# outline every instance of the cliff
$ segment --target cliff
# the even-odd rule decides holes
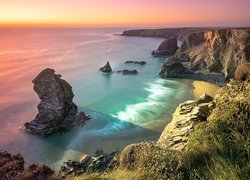
[[[143,29],[131,30],[123,31],[122,36],[131,36],[148,37],[159,37],[169,39],[167,38],[177,37],[181,37],[186,34],[188,33],[197,31],[201,29],[206,29],[204,28],[167,28],[163,29]]]
[[[168,61],[164,64],[160,73],[162,77],[173,77],[173,76],[169,70],[169,67],[172,63],[179,62],[183,64],[183,66],[187,68],[187,71],[182,71],[182,73],[176,73],[175,77],[189,77],[192,73],[194,78],[196,72],[207,74],[210,73],[217,73],[223,75],[227,80],[234,77],[234,74],[237,66],[245,63],[250,62],[250,31],[249,27],[244,29],[222,29],[208,30],[197,32],[190,33],[184,37],[181,45],[175,54],[167,60]],[[198,79],[200,74],[198,74],[197,77]],[[171,69],[173,71],[175,70]]]

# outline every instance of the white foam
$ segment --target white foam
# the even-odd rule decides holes
[[[166,108],[166,104],[167,96],[171,96],[174,90],[163,85],[167,82],[163,78],[152,83],[148,83],[146,88],[144,89],[149,92],[149,94],[145,100],[146,101],[134,104],[131,104],[126,106],[125,110],[121,111],[114,115],[113,116],[125,121],[141,126],[145,126],[150,123],[160,115],[161,111],[165,111],[162,109]]]

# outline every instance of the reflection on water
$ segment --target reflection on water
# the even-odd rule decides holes
[[[161,80],[158,73],[165,58],[151,58],[151,50],[159,46],[162,39],[114,36],[123,29],[0,29],[0,129],[0,150],[8,150],[13,153],[22,152],[28,162],[45,162],[55,166],[63,160],[77,158],[83,153],[92,153],[98,149],[109,151],[119,150],[126,145],[144,140],[156,140],[168,121],[177,105],[187,99],[193,99],[191,81],[185,80]],[[21,128],[24,123],[33,119],[37,112],[38,96],[34,93],[31,81],[40,71],[48,67],[53,69],[72,85],[75,96],[74,101],[81,108],[94,110],[88,112],[93,118],[86,125],[63,134],[58,133],[48,138],[42,138],[28,134]],[[102,74],[97,70],[109,60],[113,70],[132,69],[137,69],[138,74],[133,76],[125,76],[115,73],[109,74]],[[146,61],[147,65],[124,64],[128,60]]]

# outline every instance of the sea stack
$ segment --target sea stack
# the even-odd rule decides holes
[[[37,106],[38,110],[38,114],[36,115],[35,119],[30,122],[26,122],[24,126],[30,132],[34,134],[41,135],[45,136],[53,133],[59,130],[62,130],[75,125],[79,121],[85,122],[84,121],[83,118],[76,117],[77,113],[77,106],[73,103],[73,99],[74,95],[72,91],[72,88],[65,80],[61,79],[61,75],[55,74],[55,70],[47,68],[38,74],[38,76],[32,81],[34,84],[34,90],[38,95],[41,101]],[[87,115],[84,119],[87,120]]]
[[[101,67],[99,70],[105,73],[111,73],[112,71],[112,69],[108,60],[106,64],[104,65],[106,66]]]

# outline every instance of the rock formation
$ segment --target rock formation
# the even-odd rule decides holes
[[[117,153],[118,152],[114,152],[109,154],[105,153],[102,151],[96,151],[96,156],[92,157],[89,155],[83,155],[80,160],[81,161],[74,161],[70,160],[66,162],[65,161],[63,166],[62,166],[60,171],[63,176],[65,177],[71,175],[77,176],[78,175],[86,173],[98,173],[103,172],[109,168],[110,167],[111,167],[114,162],[114,158]]]
[[[249,28],[241,29],[221,29],[207,30],[198,32],[194,32],[187,35],[183,38],[182,44],[175,54],[167,61],[176,62],[181,62],[184,66],[190,70],[195,72],[220,73],[227,79],[233,78],[237,66],[245,63],[250,62],[250,29]],[[164,77],[168,77],[168,73],[164,72],[169,70],[165,64],[162,69],[160,74]]]
[[[166,29],[146,29],[128,30],[123,32],[122,35],[123,36],[132,36],[149,37],[161,37],[167,39],[168,39],[172,37],[180,37],[187,34],[188,33],[194,32],[202,29],[206,30],[203,28],[170,28]]]
[[[144,61],[126,61],[125,64],[134,64],[145,65],[147,63]]]
[[[122,73],[124,75],[137,74],[138,73],[137,70],[120,70],[122,71],[117,71],[117,73]]]
[[[175,54],[178,48],[177,45],[177,37],[172,37],[174,38],[170,38],[163,41],[158,48],[159,49],[154,50],[152,53],[153,56],[155,57],[159,57],[163,55],[171,55]]]
[[[60,130],[66,129],[73,126],[83,122],[89,119],[85,114],[83,115],[82,113],[77,116],[77,106],[73,103],[73,99],[74,95],[72,91],[72,88],[65,80],[61,79],[61,75],[55,74],[55,70],[47,68],[40,73],[32,82],[34,83],[34,90],[38,95],[41,101],[38,105],[38,113],[35,118],[35,119],[30,122],[25,123],[24,125],[29,132],[40,135],[48,135]]]
[[[208,117],[215,105],[213,101],[212,102],[213,98],[205,94],[200,97],[201,98],[196,101],[194,100],[190,100],[183,103],[179,105],[173,115],[173,119],[172,120],[166,127],[160,137],[157,143],[158,146],[164,148],[168,148],[174,150],[183,151],[185,148],[187,144],[189,134],[194,130],[194,124],[202,121],[206,121]]]
[[[7,152],[0,152],[0,180],[18,179],[22,180],[35,179],[61,179],[57,176],[56,176],[55,172],[47,166],[45,165],[41,165],[33,164],[27,168],[24,167],[24,159],[22,155],[21,154],[13,155]]]
[[[99,70],[105,73],[111,73],[112,71],[112,69],[109,63],[109,61],[106,61],[108,62],[104,65],[106,66],[101,67]]]
[[[188,72],[186,67],[184,67],[184,65],[182,63],[178,62],[170,62],[172,61],[164,63],[164,71],[160,74],[165,77],[174,78],[179,77],[180,74],[186,73]]]

